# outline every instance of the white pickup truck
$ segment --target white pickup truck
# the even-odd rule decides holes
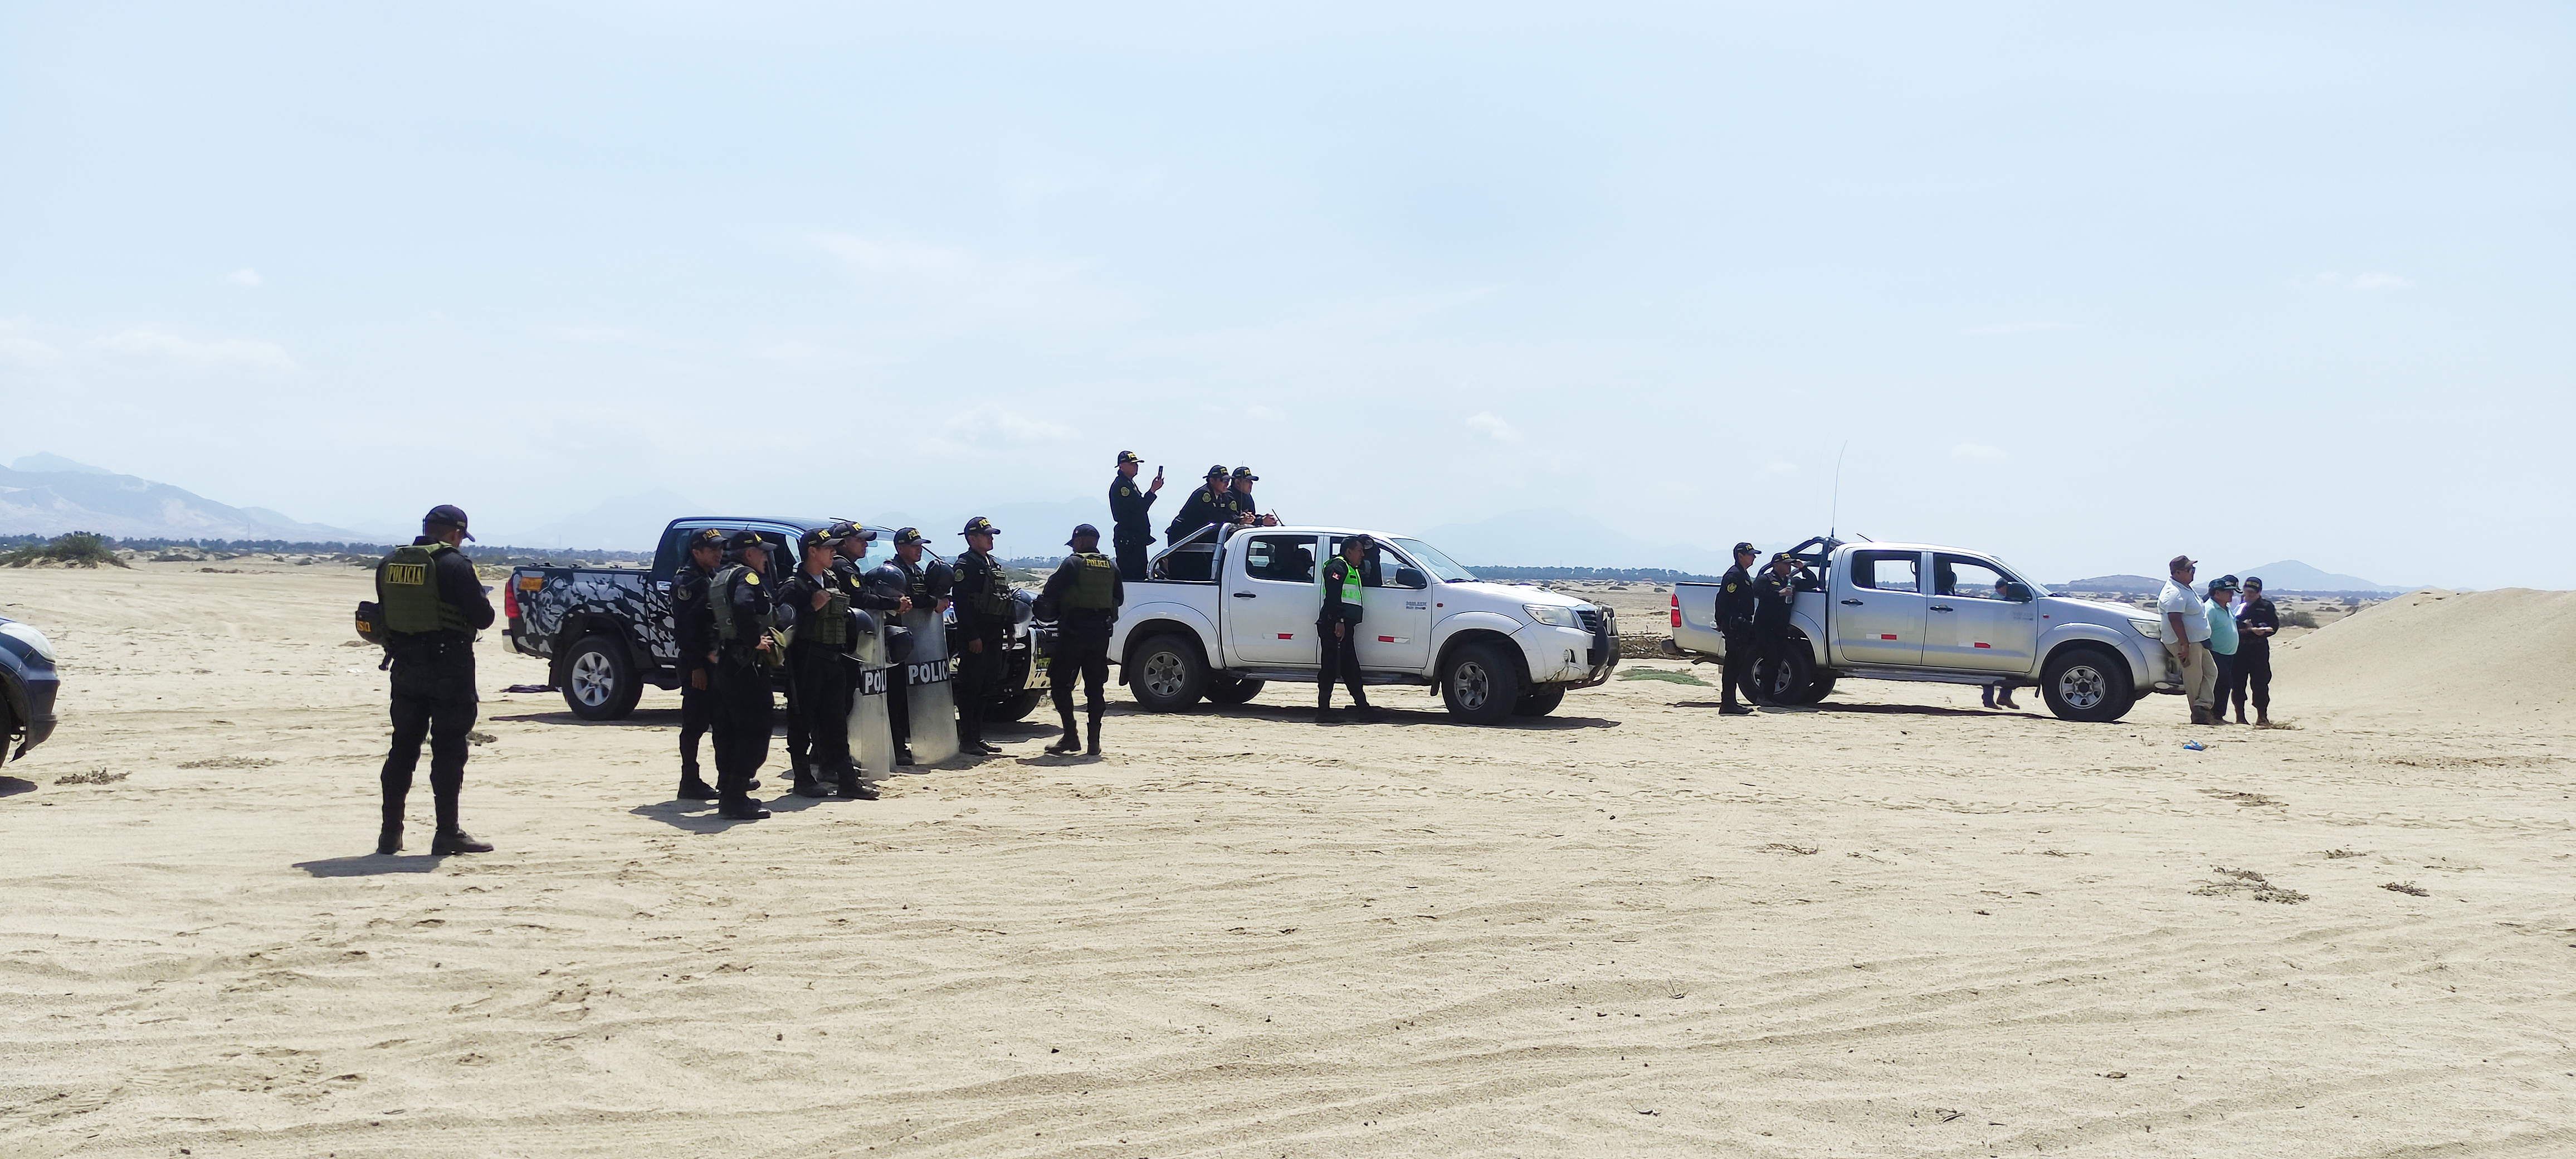
[[[1798,592],[1792,607],[1791,646],[1782,665],[1756,664],[1754,684],[1782,703],[1813,703],[1826,697],[1840,677],[2037,687],[2050,712],[2065,720],[2115,722],[2149,692],[2179,693],[2180,680],[2160,642],[2161,627],[2153,614],[2127,606],[2053,595],[1988,554],[1934,545],[1871,542],[1845,543],[1821,536],[1793,548],[1825,590]],[[1717,583],[1679,583],[1672,598],[1674,645],[1683,653],[1723,658],[1725,644],[1715,617]]]
[[[1545,590],[1482,581],[1431,546],[1413,538],[1335,527],[1210,528],[1169,547],[1149,562],[1149,579],[1128,582],[1109,654],[1121,664],[1120,680],[1148,710],[1177,712],[1205,698],[1220,704],[1246,703],[1269,681],[1315,683],[1321,667],[1316,620],[1322,597],[1319,563],[1340,552],[1345,537],[1367,533],[1375,543],[1363,566],[1362,618],[1356,652],[1366,685],[1437,685],[1449,713],[1477,724],[1553,712],[1568,690],[1602,684],[1618,661],[1617,629],[1610,608]]]

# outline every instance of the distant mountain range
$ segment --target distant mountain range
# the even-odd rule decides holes
[[[2292,559],[2245,569],[2224,571],[2203,567],[2196,576],[2202,586],[2222,575],[2261,577],[2268,593],[2402,593],[2413,588],[2378,584],[2359,577],[2328,572]],[[2154,594],[2162,589],[2163,579],[2138,575],[2116,574],[2079,579],[2052,585],[2056,590],[2132,594]]]
[[[140,538],[375,542],[383,538],[339,527],[302,522],[265,507],[232,507],[179,488],[113,472],[45,452],[20,458],[0,473],[0,534],[57,535],[73,531],[90,531],[122,539]]]

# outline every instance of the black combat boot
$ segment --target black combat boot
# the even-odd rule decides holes
[[[719,792],[703,780],[698,770],[693,767],[684,769],[680,784],[676,797],[682,800],[712,800],[719,797]]]
[[[846,762],[841,765],[837,779],[837,794],[841,799],[856,800],[878,800],[880,795],[877,790],[864,784],[856,765]]]
[[[770,811],[745,795],[726,798],[720,802],[718,812],[721,818],[736,820],[757,820],[771,817]]]
[[[379,840],[375,852],[380,855],[393,855],[402,849],[402,837],[404,810],[402,800],[390,799],[384,803]]]
[[[1062,732],[1061,738],[1047,746],[1045,751],[1050,754],[1060,754],[1069,755],[1081,750],[1082,744],[1076,733],[1073,715],[1069,710],[1060,713]],[[1093,731],[1096,736],[1096,723]]]
[[[1101,755],[1100,741],[1101,727],[1101,714],[1094,710],[1089,716],[1086,730],[1087,744],[1085,755],[1096,757]]]
[[[898,744],[895,763],[899,767],[911,767],[917,764],[916,758],[907,744]]]
[[[803,762],[798,762],[794,772],[794,783],[791,791],[796,795],[809,798],[820,798],[829,795],[829,790],[825,788],[814,774],[811,766]]]
[[[492,844],[482,841],[459,829],[443,829],[434,836],[431,851],[433,855],[473,854],[490,852],[495,848]]]

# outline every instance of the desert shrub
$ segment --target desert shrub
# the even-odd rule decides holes
[[[122,568],[130,566],[115,555],[103,537],[91,532],[72,532],[41,544],[30,544],[0,555],[0,562],[12,567],[25,567],[35,563],[48,562],[66,566],[93,567],[105,564]]]
[[[2295,610],[2284,613],[2280,618],[2283,626],[2313,629],[2320,627],[2319,622],[2313,612],[2302,610]]]

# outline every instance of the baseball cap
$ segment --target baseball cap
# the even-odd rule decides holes
[[[876,536],[876,532],[850,520],[837,520],[828,527],[828,532],[835,540],[847,540],[872,541]]]
[[[1116,463],[1121,466],[1130,463],[1143,463],[1141,457],[1132,451],[1121,451],[1117,457]]]
[[[2197,561],[2190,558],[2186,555],[2178,555],[2169,560],[2169,571],[2182,569],[2188,567],[2195,567]]]
[[[1066,545],[1071,547],[1075,541],[1085,536],[1090,536],[1096,540],[1099,536],[1099,532],[1096,526],[1086,523],[1078,525],[1074,528]]]
[[[2252,576],[2248,575],[2242,582],[2244,587],[2256,589],[2260,589],[2264,587],[2264,581],[2258,576]]]
[[[905,527],[896,531],[892,542],[898,546],[917,544],[925,542],[925,538],[917,528],[911,527]]]
[[[685,542],[685,550],[694,550],[700,548],[723,548],[726,543],[726,533],[717,528],[701,528],[690,534]]]
[[[460,508],[453,505],[442,504],[432,508],[423,518],[424,525],[448,525],[464,530],[469,526],[467,514]],[[469,540],[476,538],[469,532],[462,537]]]
[[[829,547],[836,546],[844,537],[835,533],[837,528],[831,527],[810,529],[800,537],[799,543],[801,548]]]
[[[2207,589],[2212,594],[2221,590],[2238,591],[2238,582],[2236,576],[2229,574],[2212,581]]]
[[[1210,467],[1206,473],[1206,477],[1211,478],[1225,477],[1229,475],[1228,468],[1221,464],[1217,464]]]
[[[1746,553],[1754,553],[1758,555],[1758,550],[1750,541],[1740,541],[1734,545],[1732,551],[1737,554]]]
[[[965,535],[985,534],[990,535],[996,535],[1000,534],[1000,529],[992,524],[987,517],[977,516],[967,522],[960,534]]]
[[[1232,471],[1232,478],[1254,481],[1259,481],[1259,476],[1255,475],[1248,466],[1239,466]]]
[[[1775,564],[1781,562],[1798,562],[1798,557],[1788,552],[1784,551],[1773,555],[1770,562]]]
[[[771,545],[755,531],[742,530],[734,533],[726,540],[726,548],[737,551],[757,546],[765,550]]]

